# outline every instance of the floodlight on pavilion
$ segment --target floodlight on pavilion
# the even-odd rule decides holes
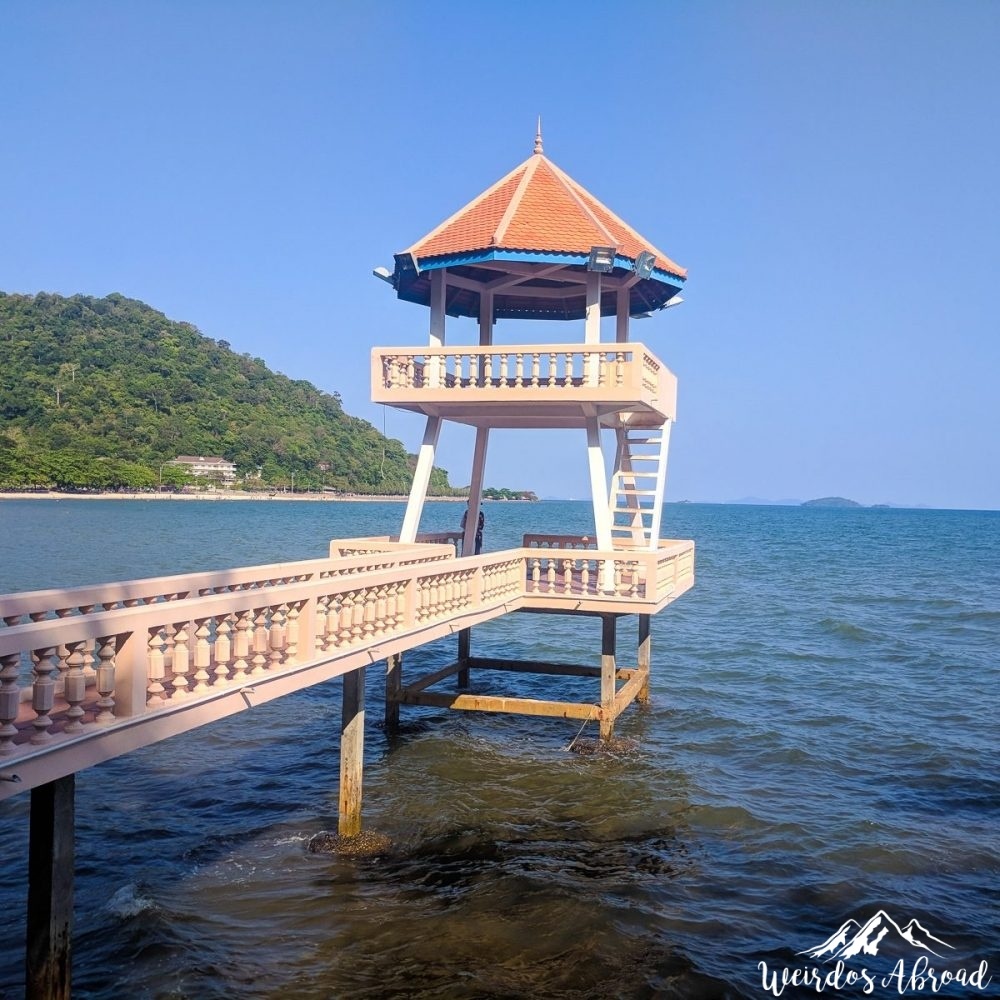
[[[408,272],[419,276],[420,269],[416,255],[411,252],[404,252],[394,255],[397,274],[405,274]]]
[[[611,272],[614,268],[615,256],[617,248],[613,246],[592,246],[587,263],[587,270],[595,272],[606,273]]]
[[[653,269],[656,257],[652,252],[644,250],[640,252],[635,262],[635,272],[638,278],[643,279],[649,278]]]

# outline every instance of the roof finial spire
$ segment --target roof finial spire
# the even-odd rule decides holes
[[[543,154],[542,133],[541,118],[540,114],[538,117],[534,148],[533,153],[536,154]]]

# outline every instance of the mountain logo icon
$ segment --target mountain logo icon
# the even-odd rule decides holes
[[[880,948],[885,952],[896,951],[904,947],[932,954],[940,958],[945,957],[943,949],[953,950],[953,946],[934,936],[914,918],[902,927],[883,910],[880,910],[863,923],[850,919],[846,920],[837,931],[819,945],[798,953],[822,961],[847,960],[860,955],[874,956],[879,954]]]

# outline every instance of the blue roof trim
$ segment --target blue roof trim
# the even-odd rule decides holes
[[[495,261],[508,261],[545,264],[585,265],[589,255],[554,252],[494,249],[484,249],[453,255],[419,259],[420,272],[450,267]],[[687,279],[658,268],[654,268],[649,278],[681,289]],[[629,271],[634,270],[635,262],[631,258],[616,254],[614,267]]]
[[[658,268],[654,268],[651,276],[662,283],[672,285],[678,289],[682,288],[687,279],[684,277],[676,275]]]
[[[419,259],[421,271],[471,264],[506,260],[510,261],[534,263],[583,264],[589,259],[587,254],[575,254],[544,252],[490,249],[486,249],[445,256]]]

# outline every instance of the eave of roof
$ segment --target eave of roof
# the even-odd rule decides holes
[[[586,266],[590,253],[574,253],[488,247],[440,257],[417,258],[420,272],[493,261],[506,261],[537,264],[557,264]],[[655,267],[650,277],[656,276],[656,280],[673,285],[679,290],[686,281],[686,277]],[[617,253],[614,259],[614,270],[635,271],[635,260]]]

